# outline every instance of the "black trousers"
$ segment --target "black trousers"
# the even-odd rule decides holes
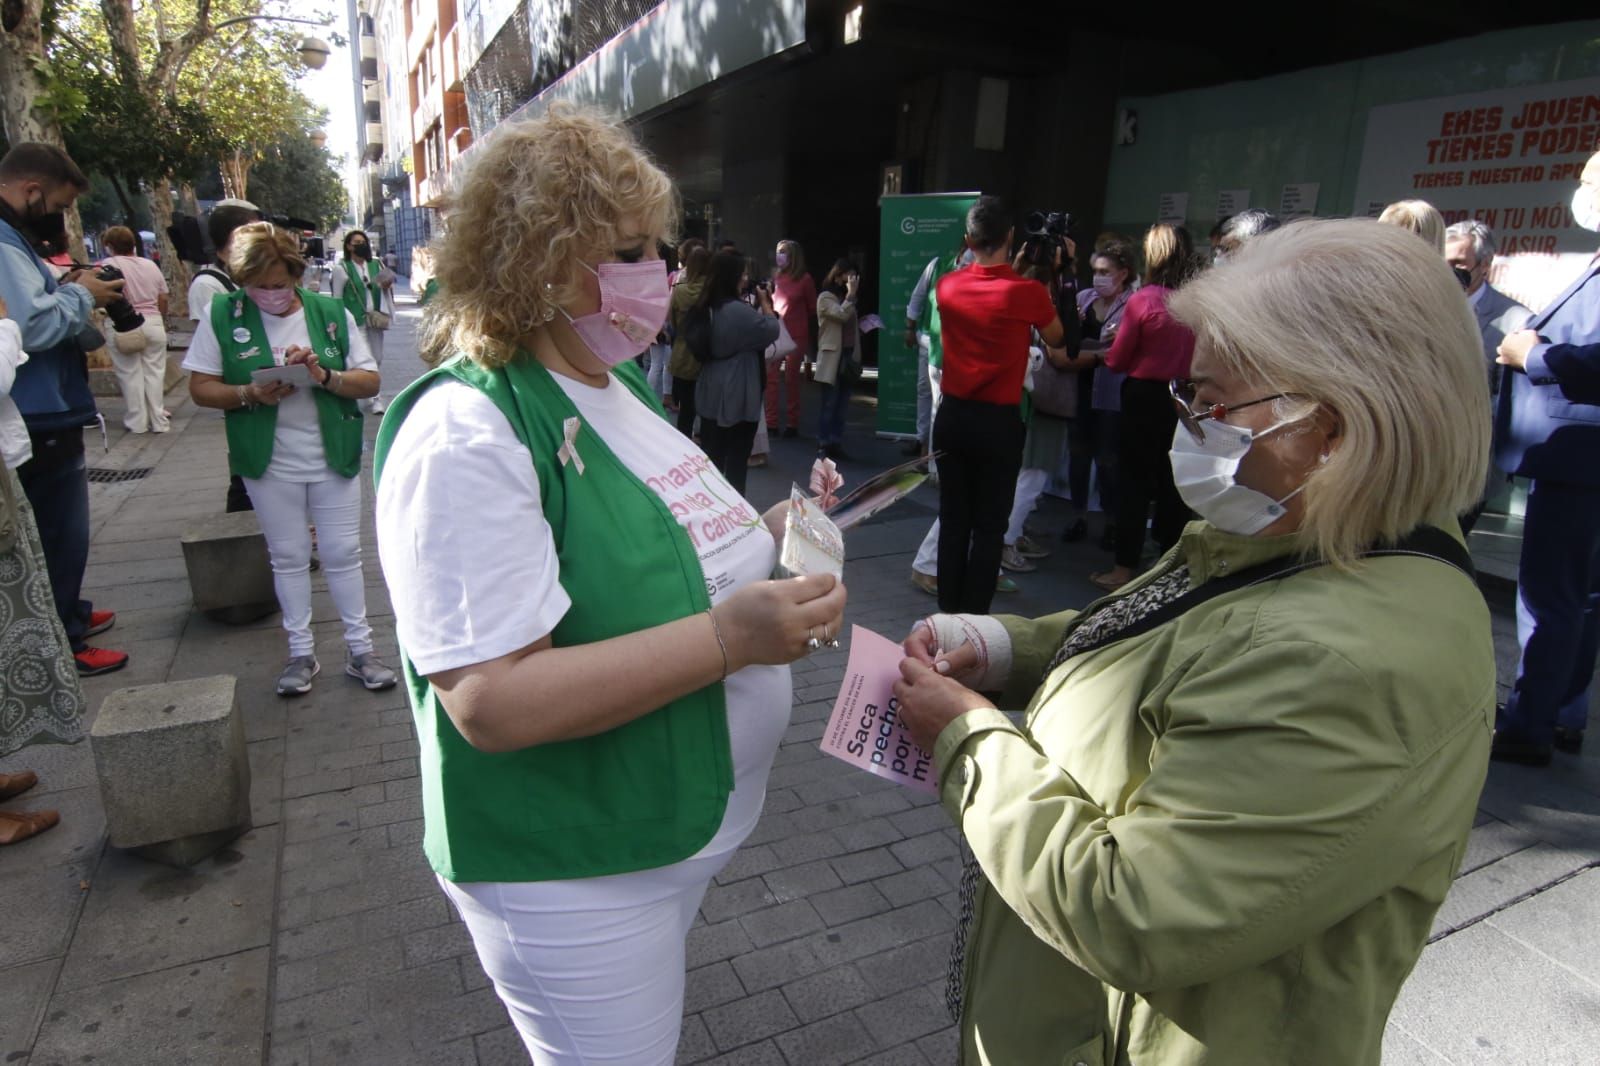
[[[55,607],[74,653],[84,651],[92,604],[80,597],[88,557],[90,520],[87,472],[82,428],[30,434],[33,456],[15,471],[34,513],[43,547]]]
[[[695,396],[697,381],[678,377],[672,377],[672,395],[678,406],[676,429],[686,437],[692,437],[696,411]]]
[[[748,465],[758,424],[754,421],[737,423],[728,427],[718,426],[713,418],[701,420],[701,445],[707,455],[733,488],[743,496],[745,489]]]
[[[934,449],[942,453],[938,461],[940,484],[938,563],[938,601],[941,612],[988,614],[995,591],[1005,533],[1009,520],[1026,437],[1018,406],[986,403],[944,395],[932,431]]]
[[[1147,518],[1154,504],[1153,537],[1163,552],[1176,543],[1191,515],[1175,488],[1169,455],[1174,432],[1178,423],[1177,414],[1166,382],[1129,378],[1123,383],[1115,503],[1117,534],[1114,556],[1115,564],[1137,570],[1142,556]]]

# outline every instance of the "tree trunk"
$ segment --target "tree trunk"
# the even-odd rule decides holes
[[[59,125],[51,116],[36,109],[35,103],[45,92],[45,80],[41,70],[45,61],[40,17],[41,0],[8,0],[0,11],[0,107],[6,138],[10,144],[33,141],[62,146],[64,142]]]
[[[248,179],[253,162],[247,150],[235,150],[219,161],[219,170],[226,196],[241,199],[247,199]]]
[[[169,287],[169,318],[188,318],[187,292],[190,276],[186,264],[180,259],[167,231],[174,219],[172,180],[164,177],[153,183],[149,195],[150,207],[162,259],[162,268]]]
[[[188,181],[180,181],[178,185],[179,195],[179,207],[182,212],[198,220],[201,214],[193,183]]]
[[[42,33],[40,0],[7,0],[0,8],[0,117],[8,144],[14,145],[28,140],[64,147],[64,139],[58,122],[50,115],[34,106],[46,89],[43,71],[47,70]],[[64,213],[69,251],[79,262],[87,259],[78,212],[73,208]]]

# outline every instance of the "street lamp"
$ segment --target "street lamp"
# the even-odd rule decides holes
[[[328,138],[326,131],[319,129],[314,131],[309,135],[309,139],[314,148],[320,149],[324,147]]]
[[[317,37],[306,37],[301,40],[298,47],[298,52],[305,66],[310,69],[315,70],[322,69],[331,53],[331,48],[327,42]]]

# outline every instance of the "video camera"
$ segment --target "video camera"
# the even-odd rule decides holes
[[[1054,266],[1056,254],[1059,248],[1061,266],[1071,271],[1068,253],[1068,242],[1071,238],[1073,220],[1071,214],[1060,211],[1042,211],[1036,210],[1029,213],[1024,222],[1024,238],[1021,250],[1026,262],[1049,260]]]

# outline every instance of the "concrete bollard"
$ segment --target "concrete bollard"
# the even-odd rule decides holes
[[[106,697],[90,736],[111,844],[156,861],[184,868],[215,852],[251,827],[250,772],[242,720],[235,707],[235,677],[222,676],[120,689]]]
[[[249,511],[215,515],[200,519],[182,534],[181,540],[194,606],[214,620],[237,625],[256,621],[278,609],[266,543],[254,513]]]

